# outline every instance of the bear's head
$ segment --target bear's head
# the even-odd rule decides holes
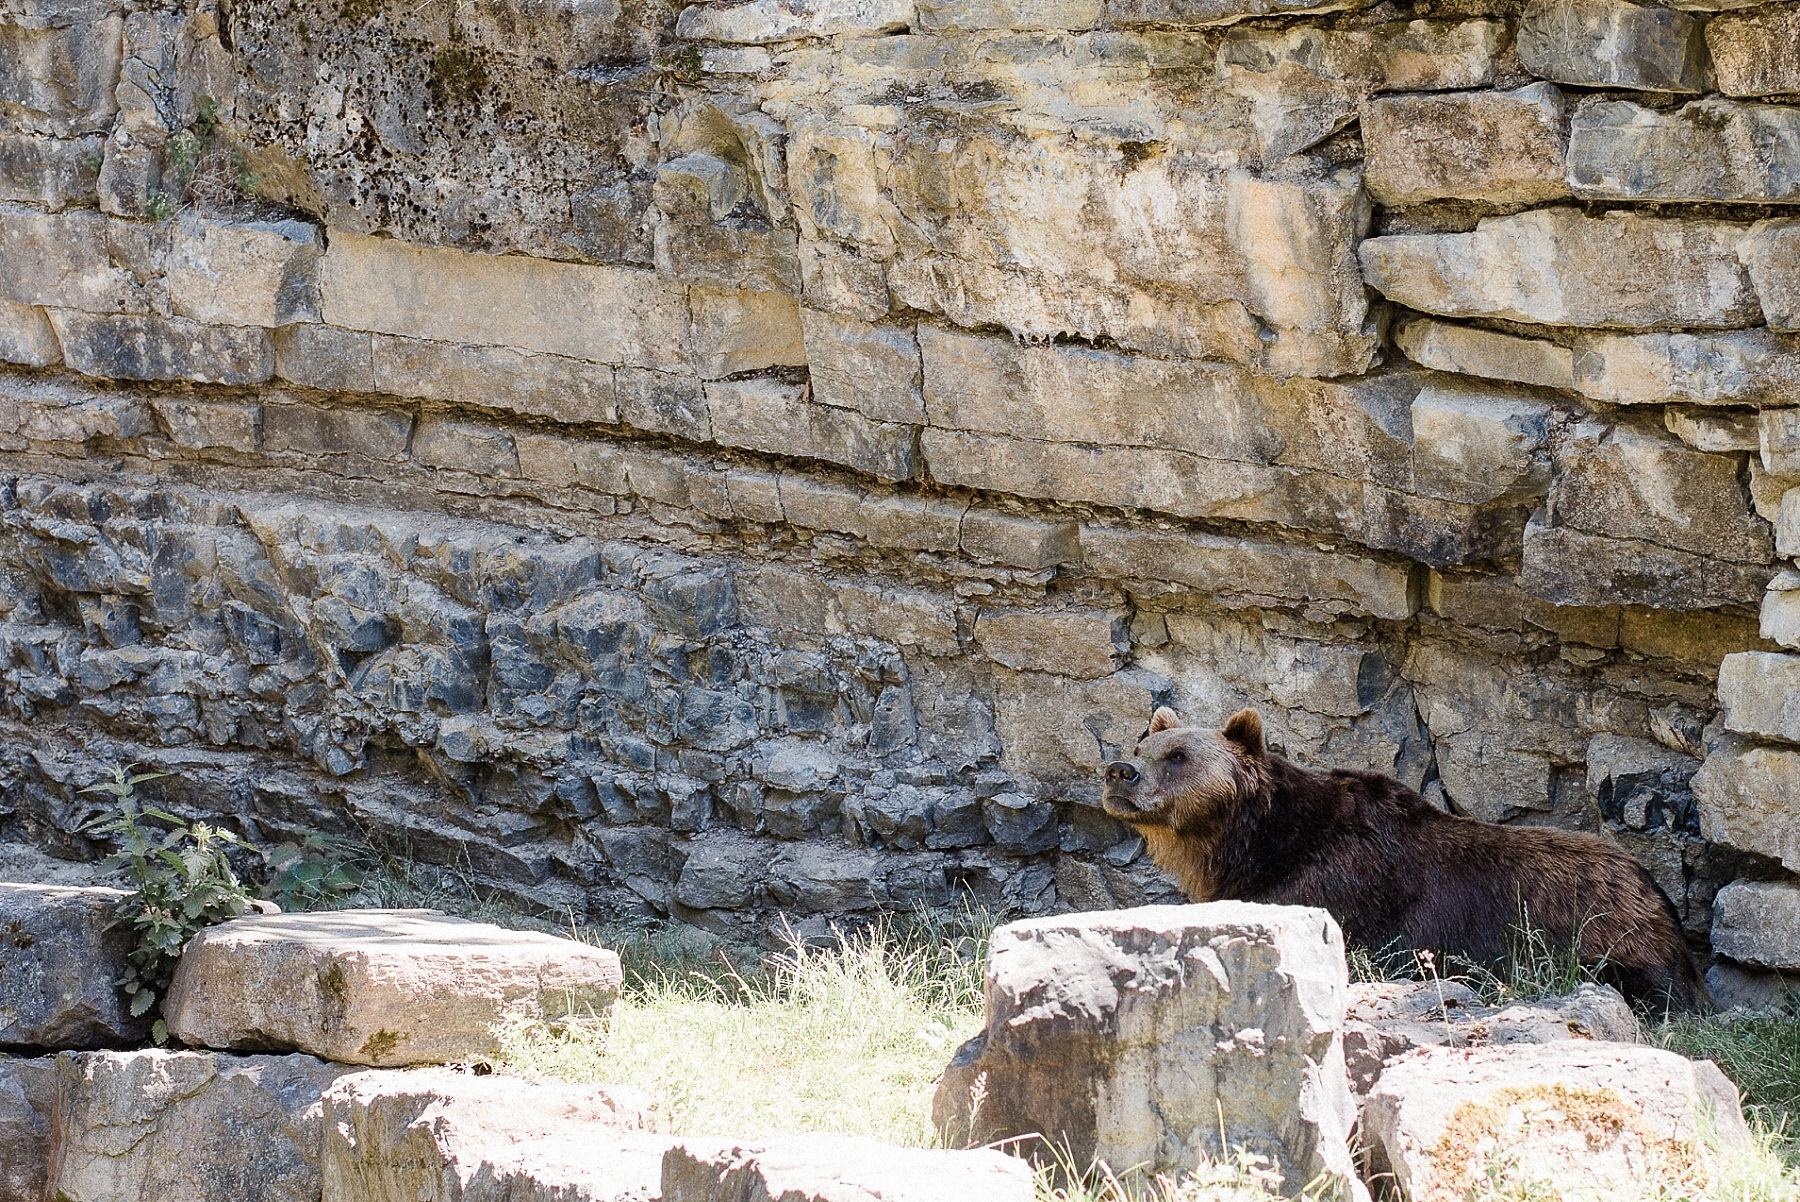
[[[1108,813],[1148,834],[1158,829],[1190,837],[1218,833],[1227,812],[1263,777],[1262,762],[1266,755],[1261,719],[1257,711],[1246,709],[1234,714],[1219,732],[1183,725],[1171,709],[1159,706],[1131,758],[1109,762],[1103,769],[1103,807]]]

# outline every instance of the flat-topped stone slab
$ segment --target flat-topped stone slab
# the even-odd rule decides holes
[[[245,917],[215,926],[195,936],[186,949],[163,1008],[171,1036],[192,1046],[253,1051],[299,1050],[339,1062],[381,1067],[460,1061],[492,1056],[499,1050],[493,1026],[507,1013],[552,1019],[610,1012],[623,977],[616,953],[555,936],[507,929],[423,910],[357,910]]]
[[[756,1202],[765,1198],[787,1202],[1029,1202],[1034,1196],[1033,1173],[1025,1161],[991,1149],[957,1150],[898,1148],[868,1138],[813,1134],[782,1137],[754,1143],[690,1140],[669,1149],[662,1162],[661,1202]]]
[[[140,1041],[148,1032],[148,1021],[132,1017],[120,985],[133,939],[128,927],[112,925],[129,894],[119,889],[0,883],[0,1048],[94,1049]]]

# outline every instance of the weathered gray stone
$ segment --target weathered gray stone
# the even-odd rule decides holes
[[[1563,150],[1567,120],[1562,93],[1551,84],[1538,83],[1510,92],[1441,93],[1374,97],[1363,103],[1360,117],[1365,149],[1366,184],[1373,199],[1386,206],[1404,206],[1442,199],[1469,199],[1497,205],[1535,203],[1567,196],[1570,188],[1564,180]]]
[[[647,271],[429,248],[332,229],[320,268],[321,316],[326,323],[348,329],[555,354],[597,362],[678,371],[687,365],[688,308],[685,290]]]
[[[620,1087],[531,1082],[504,1076],[425,1069],[404,1073],[369,1071],[341,1076],[323,1095],[322,1197],[327,1202],[621,1202],[659,1193],[664,1152],[672,1141],[647,1131],[647,1101]]]
[[[1534,398],[1457,385],[1425,387],[1414,399],[1410,408],[1414,439],[1414,475],[1417,492],[1465,503],[1520,502],[1543,495],[1550,481],[1548,443],[1554,407]]]
[[[296,221],[235,223],[185,215],[174,227],[166,277],[173,312],[197,322],[237,326],[273,327],[318,319],[317,263],[320,255],[318,235],[312,226]]]
[[[47,1196],[74,1202],[110,1202],[128,1197],[146,1202],[190,1202],[227,1197],[257,1202],[312,1202],[320,1197],[321,1093],[347,1069],[306,1056],[236,1056],[148,1049],[136,1052],[94,1052],[59,1056],[56,1141]]]
[[[1395,331],[1395,343],[1414,363],[1437,370],[1568,391],[1575,387],[1573,351],[1550,341],[1524,338],[1488,330],[1427,319],[1411,319],[1400,324]]]
[[[1705,977],[1708,992],[1721,1010],[1771,1011],[1783,1014],[1796,997],[1800,997],[1800,976],[1746,969],[1722,958],[1708,968]]]
[[[1790,477],[1800,476],[1800,408],[1763,408],[1758,415],[1756,446],[1762,467],[1773,476]]]
[[[1267,543],[1196,533],[1083,524],[1081,538],[1085,562],[1095,571],[1126,579],[1159,580],[1188,586],[1231,604],[1317,607],[1325,612],[1356,613],[1399,619],[1411,616],[1416,607],[1408,569],[1373,559],[1349,557],[1311,547]]]
[[[275,375],[303,386],[333,391],[368,392],[375,390],[373,355],[374,335],[315,324],[297,324],[274,331],[272,337],[275,359]]]
[[[1750,606],[1759,598],[1769,568],[1754,562],[1734,562],[1701,552],[1679,550],[1629,538],[1617,538],[1564,526],[1548,525],[1535,518],[1525,527],[1520,583],[1534,595],[1560,606],[1642,605],[1675,610],[1699,610],[1725,606]]]
[[[119,984],[134,940],[129,929],[113,922],[131,895],[118,889],[0,884],[0,1047],[93,1048],[132,1042],[147,1033],[147,1020],[132,1017]]]
[[[21,206],[0,204],[0,293],[21,304],[71,308],[100,313],[141,312],[147,305],[138,279],[131,270],[134,232],[122,229],[98,212],[80,209],[51,215]]]
[[[1722,222],[1667,218],[1620,211],[1593,218],[1569,208],[1547,208],[1507,217],[1483,219],[1472,233],[1400,235],[1367,239],[1359,247],[1367,282],[1390,299],[1416,309],[1448,316],[1493,317],[1542,324],[1609,327],[1663,328],[1682,325],[1731,329],[1757,324],[1762,311],[1736,253],[1746,227]]]
[[[840,463],[888,480],[904,480],[914,475],[914,427],[870,420],[857,413],[814,402],[803,386],[772,378],[707,382],[705,390],[713,440],[723,445]]]
[[[1039,611],[983,609],[975,622],[975,639],[989,657],[1010,668],[1045,670],[1079,678],[1098,678],[1117,669],[1120,653],[1118,624],[1113,614],[1103,610]]]
[[[1697,450],[1708,453],[1754,452],[1760,447],[1759,423],[1752,414],[1740,412],[1710,412],[1671,406],[1664,411],[1664,426],[1687,445]]]
[[[939,1083],[932,1117],[946,1140],[970,1146],[999,1137],[1040,1136],[1082,1165],[1099,1158],[1118,1169],[1175,1170],[1238,1145],[1273,1159],[1293,1190],[1323,1172],[1337,1197],[1360,1195],[1346,1143],[1353,1118],[1339,1034],[1347,992],[1341,936],[1324,911],[1221,902],[1201,906],[1153,907],[1015,922],[995,930],[986,971],[987,1026],[960,1050]]]
[[[619,420],[619,406],[615,391],[615,370],[608,366],[556,355],[524,353],[508,348],[443,343],[381,335],[347,335],[369,339],[373,389],[390,395],[439,399],[460,404],[548,417],[570,423],[610,423]],[[354,379],[354,359],[333,357],[329,339],[314,344],[301,381]],[[630,369],[635,378],[688,379]],[[351,345],[345,351],[351,357],[360,349]]]
[[[959,530],[962,550],[977,558],[1037,570],[1080,559],[1079,526],[1074,520],[1043,520],[972,506],[964,516]]]
[[[54,366],[61,361],[61,349],[48,317],[42,309],[0,300],[0,361],[30,367]]]
[[[474,423],[432,419],[421,420],[415,430],[411,450],[414,461],[426,466],[460,471],[487,478],[517,476],[519,472],[517,452],[511,435],[503,430]]]
[[[203,325],[180,318],[165,318],[147,315],[101,315],[54,309],[48,312],[68,367],[87,375],[111,379],[152,380],[184,380],[199,383],[245,385],[269,380],[274,373],[274,355],[268,334],[260,328],[238,326]]]
[[[1321,13],[1366,7],[1366,0],[1105,0],[1105,18],[1112,24],[1127,26],[1141,23],[1179,26],[1229,24],[1252,17]]]
[[[1568,183],[1579,197],[1603,200],[1780,203],[1800,197],[1800,111],[1780,106],[1744,104],[1710,97],[1669,113],[1621,100],[1589,100],[1579,105],[1569,126]]]
[[[91,19],[44,25],[33,22],[0,24],[0,103],[24,131],[66,137],[102,132],[118,109],[113,91],[118,81],[122,51],[123,18],[116,13],[94,13]]]
[[[982,30],[1082,30],[1092,28],[1100,22],[1103,0],[920,0],[914,25],[922,32]]]
[[[1527,70],[1536,76],[1566,84],[1612,86],[1659,92],[1704,92],[1707,80],[1703,22],[1686,13],[1659,5],[1641,5],[1625,0],[1530,0],[1519,28],[1517,50]]]
[[[795,231],[788,225],[772,225],[765,203],[753,197],[750,173],[736,163],[712,153],[691,150],[660,163],[652,190],[657,216],[653,238],[653,259],[660,274],[678,282],[716,288],[797,294],[800,288]],[[734,15],[757,6],[753,4],[725,10]],[[680,135],[671,140],[671,149],[681,146]]]
[[[819,1134],[791,1136],[751,1144],[686,1140],[669,1149],[662,1160],[661,1202],[754,1202],[758,1199],[780,1199],[784,1202],[858,1202],[873,1198],[887,1202],[959,1202],[978,1198],[986,1202],[1029,1202],[1034,1196],[1031,1169],[1024,1161],[994,1150],[959,1151],[899,1148],[863,1138]]]
[[[172,1035],[192,1045],[252,1049],[298,1049],[350,1064],[407,1065],[491,1056],[498,1050],[493,1025],[508,1011],[549,1018],[609,1012],[622,980],[617,956],[608,951],[534,932],[512,931],[423,911],[362,911],[249,917],[209,928],[188,944],[163,1008]]]
[[[798,303],[791,297],[772,292],[725,291],[696,287],[689,291],[692,313],[691,337],[694,370],[708,380],[777,367],[806,365],[807,361]]]
[[[1791,870],[1800,870],[1800,827],[1792,817],[1800,811],[1800,750],[1756,745],[1729,738],[1710,750],[1693,783],[1703,836],[1711,841],[1779,860]]]
[[[1800,647],[1800,572],[1788,568],[1781,571],[1771,580],[1760,610],[1760,636],[1791,648]]]
[[[727,4],[708,1],[684,8],[676,25],[677,36],[688,39],[747,44],[771,44],[801,39],[841,36],[870,36],[905,31],[915,18],[913,0],[754,0],[741,4]]]
[[[1776,549],[1781,556],[1800,559],[1800,488],[1790,488],[1781,493],[1776,521]]]
[[[55,1059],[45,1058],[35,1059],[0,1058],[0,1202],[43,1202],[49,1175],[51,1152],[51,1127],[57,1092]]]
[[[1719,91],[1734,98],[1800,94],[1800,13],[1785,5],[1762,5],[1743,12],[1723,14],[1707,22],[1706,39]]]
[[[1741,563],[1767,563],[1772,557],[1772,539],[1766,524],[1753,513],[1735,458],[1697,453],[1662,430],[1628,423],[1609,427],[1590,419],[1564,432],[1556,448],[1556,473],[1549,500],[1559,525],[1618,538],[1628,538]]]
[[[1423,1048],[1389,1066],[1370,1095],[1362,1117],[1376,1172],[1390,1172],[1409,1198],[1459,1197],[1473,1183],[1499,1182],[1501,1188],[1551,1191],[1556,1197],[1627,1195],[1648,1175],[1674,1171],[1691,1158],[1702,1163],[1750,1143],[1734,1086],[1711,1061],[1694,1062],[1658,1048],[1577,1040],[1534,1045],[1469,1049]]]
[[[1772,219],[1755,223],[1741,243],[1739,252],[1769,327],[1778,330],[1800,330],[1800,270],[1796,266],[1796,254],[1800,249],[1800,220]]]
[[[813,398],[821,403],[856,410],[875,420],[918,424],[925,420],[919,347],[914,326],[873,325],[812,309],[801,309],[808,369]]]
[[[92,203],[95,196],[96,165],[104,141],[96,136],[77,138],[49,138],[9,132],[0,134],[0,200],[25,202],[42,209],[55,210]]]
[[[399,461],[406,455],[414,424],[411,414],[344,408],[335,409],[303,404],[267,404],[263,410],[263,450],[273,453],[290,452],[305,456],[360,455],[376,460]]]
[[[1715,951],[1745,964],[1776,970],[1800,970],[1800,886],[1789,882],[1739,880],[1721,889],[1714,899],[1711,939]]]
[[[1579,334],[1574,340],[1574,390],[1594,399],[1621,404],[1792,404],[1800,401],[1800,339],[1759,328],[1725,333]]]
[[[259,447],[262,410],[260,405],[225,402],[191,402],[173,398],[159,398],[151,401],[151,408],[161,426],[177,446],[190,449],[227,449],[244,453],[254,452]]]
[[[1345,1060],[1352,1092],[1360,1101],[1367,1096],[1388,1065],[1418,1047],[1469,1047],[1556,1042],[1577,1039],[1632,1043],[1639,1042],[1638,1022],[1629,1004],[1611,987],[1584,984],[1571,994],[1504,1006],[1487,1006],[1463,980],[1351,983],[1344,1030]]]
[[[1720,663],[1718,688],[1725,728],[1735,733],[1791,743],[1800,743],[1800,656],[1750,650],[1728,656]]]

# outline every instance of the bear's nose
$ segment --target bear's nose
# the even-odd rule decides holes
[[[1105,766],[1105,779],[1110,783],[1116,783],[1129,785],[1137,783],[1140,778],[1138,772],[1133,765],[1125,761],[1114,761]]]

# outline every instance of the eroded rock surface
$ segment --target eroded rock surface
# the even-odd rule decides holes
[[[0,1047],[57,1049],[102,1047],[130,1043],[147,1035],[149,1020],[129,1014],[129,1003],[118,983],[125,971],[133,937],[129,929],[116,923],[128,893],[114,888],[0,884]]]

